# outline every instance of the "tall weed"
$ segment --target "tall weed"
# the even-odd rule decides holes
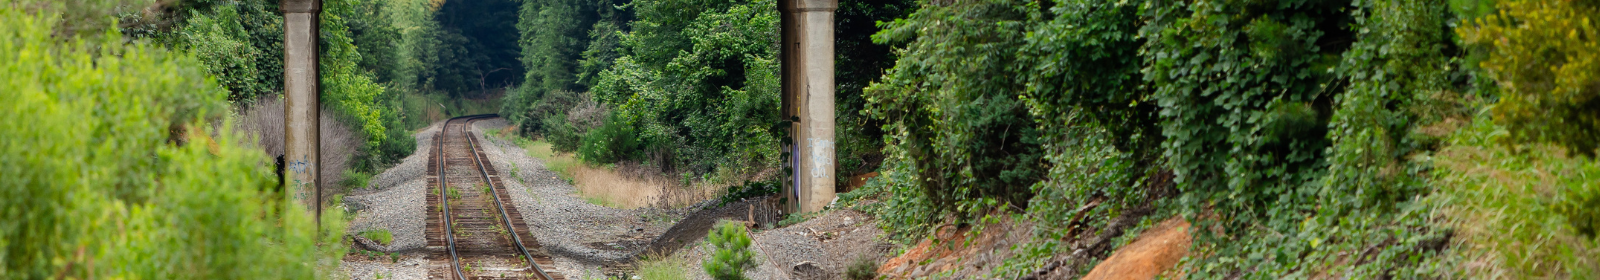
[[[1546,144],[1528,145],[1525,151],[1518,152],[1499,144],[1500,139],[1509,135],[1507,129],[1495,124],[1488,113],[1479,113],[1469,125],[1446,140],[1449,144],[1435,156],[1440,197],[1440,212],[1450,219],[1444,221],[1457,229],[1459,248],[1468,263],[1459,267],[1461,274],[1511,278],[1550,278],[1593,279],[1600,276],[1600,242],[1580,232],[1583,227],[1591,226],[1595,208],[1566,208],[1573,203],[1585,203],[1571,199],[1594,196],[1600,189],[1600,161],[1569,154],[1562,148]]]

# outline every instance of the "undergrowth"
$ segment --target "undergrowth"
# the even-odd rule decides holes
[[[1584,206],[1585,199],[1600,193],[1600,161],[1572,155],[1553,145],[1529,145],[1526,151],[1515,152],[1497,142],[1508,135],[1507,130],[1491,121],[1488,112],[1483,112],[1445,141],[1450,145],[1442,149],[1434,159],[1439,168],[1434,173],[1440,186],[1439,212],[1447,219],[1440,222],[1455,229],[1462,262],[1474,264],[1459,266],[1459,274],[1501,278],[1548,278],[1593,279],[1600,276],[1600,244],[1592,234],[1586,235],[1580,231],[1586,215],[1594,215],[1598,208],[1590,204]]]
[[[359,235],[365,238],[378,242],[383,245],[387,245],[391,243],[393,239],[393,235],[389,230],[385,229],[372,229],[360,232]]]

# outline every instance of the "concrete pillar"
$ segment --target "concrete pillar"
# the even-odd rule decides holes
[[[320,0],[282,0],[281,7],[284,14],[284,30],[285,134],[285,191],[293,196],[295,201],[314,213],[320,226],[320,177],[318,173],[320,164],[319,121],[320,117],[318,51]]]
[[[797,119],[790,131],[793,137],[794,179],[785,191],[791,199],[791,211],[810,212],[820,210],[834,199],[836,179],[835,169],[834,44],[834,13],[838,5],[837,0],[786,0],[779,3],[783,14],[782,30],[784,116]]]

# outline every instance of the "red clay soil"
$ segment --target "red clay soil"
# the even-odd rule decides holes
[[[879,176],[879,172],[872,172],[864,174],[858,175],[851,177],[845,186],[844,184],[845,189],[840,193],[853,191],[862,187],[866,182],[869,179]]]
[[[1117,250],[1109,258],[1094,267],[1082,280],[1132,279],[1153,279],[1175,266],[1188,252],[1191,242],[1188,230],[1191,225],[1180,217],[1173,217],[1145,231],[1132,243]]]
[[[1032,225],[1003,219],[1001,223],[989,225],[987,229],[974,238],[971,243],[966,243],[970,229],[945,226],[939,228],[935,236],[939,242],[935,244],[932,240],[924,240],[904,253],[883,263],[878,270],[878,274],[885,276],[879,279],[921,279],[937,274],[946,274],[948,279],[978,279],[990,277],[987,274],[1000,265],[1013,254],[1011,246],[1030,241]]]

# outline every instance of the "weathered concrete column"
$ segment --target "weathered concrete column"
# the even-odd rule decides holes
[[[319,0],[282,0],[281,7],[284,14],[284,29],[285,133],[285,191],[291,194],[296,201],[315,213],[320,228],[320,177],[318,173],[320,161],[319,124],[320,119],[318,62],[319,14],[321,4]]]
[[[834,14],[838,4],[837,0],[787,0],[779,3],[784,17],[782,29],[783,72],[784,116],[798,118],[791,131],[794,138],[793,154],[795,178],[785,193],[791,197],[791,211],[810,212],[820,210],[834,199],[836,179],[835,169],[834,44]]]

